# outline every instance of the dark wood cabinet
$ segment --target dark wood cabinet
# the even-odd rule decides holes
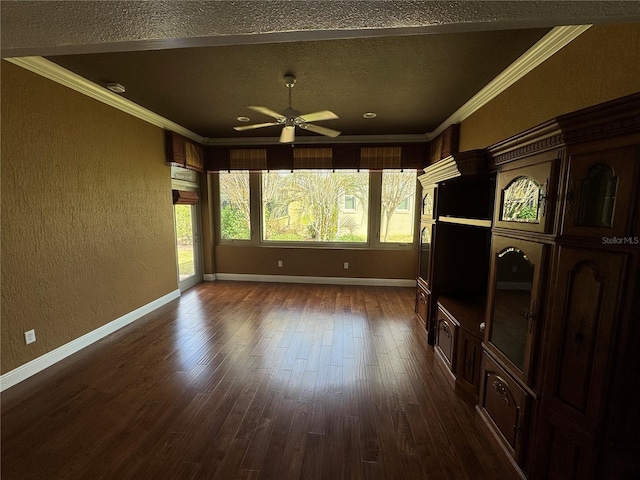
[[[419,258],[416,311],[417,317],[425,321],[428,342],[434,344],[436,358],[456,392],[473,405],[477,403],[479,388],[481,342],[486,300],[495,185],[495,175],[488,166],[484,151],[473,151],[447,157],[429,166],[419,178],[423,189],[423,204]],[[428,293],[428,307],[419,299]]]
[[[439,361],[456,392],[472,405],[477,404],[480,381],[481,345],[485,305],[484,297],[457,297],[441,296],[437,304],[437,318],[436,357]]]
[[[487,168],[486,157],[483,151],[473,151],[447,157],[424,169],[424,174],[418,177],[422,187],[422,208],[417,283],[417,299],[421,293],[429,292],[429,304],[426,308],[426,319],[423,315],[425,308],[420,302],[416,301],[416,316],[425,323],[428,344],[437,344],[441,329],[437,322],[438,311],[436,306],[440,296],[481,298],[480,302],[484,305],[486,294],[491,224],[495,176]],[[455,355],[446,360],[448,364],[455,364]],[[446,336],[447,326],[443,326],[441,334]]]
[[[629,96],[552,119],[481,151],[459,153],[430,164],[419,178],[424,190],[416,310],[427,326],[429,343],[435,343],[435,358],[457,393],[476,405],[477,422],[516,477],[540,480],[640,479],[640,287],[640,92]]]
[[[637,377],[640,366],[640,326],[640,242],[638,236],[640,145],[640,94],[557,118],[489,148],[489,154],[498,168],[485,339],[482,344],[482,375],[477,419],[496,449],[519,477],[534,479],[640,479],[640,389]]]

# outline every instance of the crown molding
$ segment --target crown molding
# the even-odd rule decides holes
[[[500,74],[489,83],[433,131],[426,134],[430,141],[451,125],[462,121],[481,108],[535,68],[553,55],[591,27],[591,25],[578,25],[574,26],[563,26],[555,27]]]
[[[436,137],[452,124],[461,122],[486,104],[587,30],[592,25],[556,26],[540,40],[434,130],[425,134],[405,135],[365,135],[343,136],[337,138],[311,137],[297,137],[295,144],[399,143],[413,143],[428,142]],[[231,146],[243,146],[279,144],[278,137],[210,138],[201,136],[180,125],[110,91],[42,57],[36,56],[4,58],[5,60],[72,89],[92,98],[161,128],[173,131],[204,145]]]
[[[103,87],[80,76],[42,57],[36,56],[24,57],[5,58],[5,60],[30,71],[74,90],[80,93],[161,128],[173,131],[200,143],[205,143],[207,139],[135,103],[112,92]]]

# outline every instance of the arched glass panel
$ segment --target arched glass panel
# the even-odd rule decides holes
[[[422,214],[432,216],[433,214],[433,198],[431,194],[430,193],[426,193],[423,198],[422,210]]]
[[[534,266],[520,249],[514,247],[510,247],[501,251],[497,256],[495,292],[491,333],[491,343],[507,356],[518,368],[523,369],[528,327],[528,319],[527,315],[531,307],[531,297],[534,272]]]
[[[528,223],[539,223],[539,214],[540,184],[530,177],[522,176],[515,179],[503,190],[501,220]]]
[[[580,202],[576,224],[580,226],[599,227],[608,227],[612,226],[613,218],[613,213],[616,196],[618,177],[614,176],[613,169],[608,165],[600,163],[590,168],[581,183]]]

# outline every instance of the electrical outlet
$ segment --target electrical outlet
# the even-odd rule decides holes
[[[36,340],[35,329],[34,331],[33,329],[26,332],[24,332],[25,342],[27,345],[35,342]]]
[[[277,267],[281,267],[283,266],[283,262],[282,260],[278,260],[277,265],[279,266]]]
[[[349,267],[349,262],[344,262],[344,269],[348,269]]]

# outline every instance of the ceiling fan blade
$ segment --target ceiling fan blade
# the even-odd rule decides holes
[[[295,127],[293,126],[285,126],[282,130],[280,138],[279,142],[283,143],[291,143],[294,141],[295,137]]]
[[[276,118],[276,119],[285,118],[285,116],[277,112],[266,107],[258,106],[248,106],[247,108],[263,114],[269,116]]]
[[[302,115],[297,118],[301,119],[304,122],[310,122],[326,120],[336,119],[340,118],[336,114],[327,110],[323,110],[325,111],[320,111]]]
[[[232,128],[237,131],[242,131],[254,129],[271,126],[279,125],[279,123],[277,122],[273,122],[269,123],[265,123],[246,125],[236,126]]]
[[[342,132],[335,130],[315,125],[311,124],[307,124],[303,126],[301,124],[301,128],[317,133],[334,138],[340,135]]]

